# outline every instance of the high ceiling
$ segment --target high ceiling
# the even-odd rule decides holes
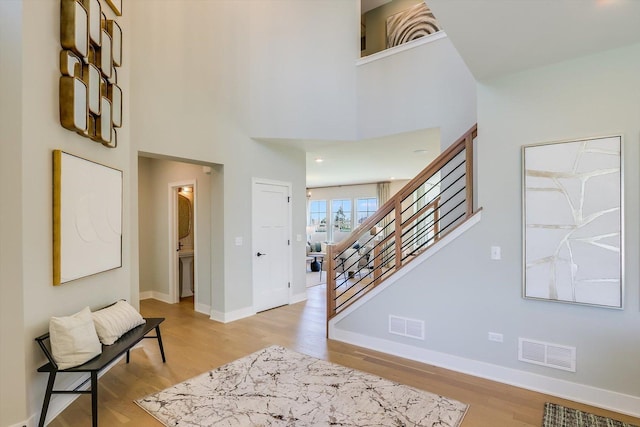
[[[361,14],[363,14],[384,4],[391,2],[393,0],[361,0],[361,11],[360,9]]]
[[[636,0],[426,0],[429,6],[476,79],[484,80],[593,53],[640,42],[640,1]]]
[[[481,81],[597,52],[640,42],[640,0],[427,0],[428,4],[477,80]],[[362,141],[280,141],[304,150],[307,158],[307,187],[316,187],[385,181],[391,179],[410,179],[440,153],[438,130],[424,130],[409,133]],[[361,0],[363,11],[376,7],[391,0]],[[316,163],[315,158],[323,158],[323,163]]]
[[[307,143],[306,150],[307,184],[308,188],[353,184],[370,183],[393,180],[410,179],[423,169],[436,157],[440,154],[440,133],[438,129],[427,129],[384,137],[359,141],[312,143]],[[323,160],[318,163],[317,159]]]
[[[262,139],[266,142],[275,143],[302,150],[306,153],[306,171],[307,187],[312,188],[331,186],[373,183],[394,180],[404,180],[412,178],[440,154],[440,129],[427,129],[377,138],[354,141],[285,140],[273,139]],[[321,162],[315,161],[321,158]]]

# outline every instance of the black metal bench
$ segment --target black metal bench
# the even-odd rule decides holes
[[[145,318],[145,323],[132,329],[123,335],[112,345],[103,345],[101,354],[81,365],[63,370],[58,369],[51,353],[50,348],[46,343],[49,339],[49,333],[43,334],[35,339],[50,362],[37,369],[38,372],[48,372],[49,376],[41,414],[38,426],[43,427],[52,394],[91,394],[92,404],[92,426],[97,427],[98,423],[97,408],[97,395],[98,389],[97,385],[98,375],[100,371],[126,352],[126,363],[129,363],[129,350],[144,338],[157,338],[163,363],[166,362],[160,331],[160,324],[166,319],[162,318]],[[90,377],[73,390],[53,390],[56,376],[58,372],[79,373],[89,373]],[[90,390],[79,390],[90,381]],[[145,336],[154,329],[157,335]]]

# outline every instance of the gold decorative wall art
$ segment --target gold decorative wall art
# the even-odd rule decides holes
[[[61,16],[60,39],[63,48],[71,50],[81,58],[86,59],[88,55],[88,14],[86,9],[78,1],[65,0],[61,0]]]
[[[122,0],[106,0],[109,5],[116,15],[121,16],[122,14]]]
[[[107,31],[110,36],[112,40],[112,44],[113,64],[116,66],[121,66],[122,58],[122,31],[118,24],[112,20],[108,20],[107,23]]]
[[[95,115],[100,115],[101,111],[100,107],[101,79],[100,70],[93,64],[84,64],[82,70],[83,81],[86,83],[88,90],[88,105],[89,111]]]
[[[122,66],[122,30],[114,20],[107,19],[99,0],[61,0],[60,38],[62,49],[60,56],[60,84],[59,107],[61,125],[66,128],[110,148],[117,147],[117,128],[122,127],[122,90],[117,84],[117,67]]]
[[[62,126],[68,129],[74,130],[80,134],[84,134],[88,131],[87,92],[86,84],[80,79],[76,77],[66,76],[60,78],[59,90],[60,94],[60,117]]]
[[[82,62],[79,57],[69,50],[64,50],[60,52],[60,65],[61,73],[66,76],[78,77],[82,76]]]
[[[88,11],[89,15],[89,37],[90,43],[94,46],[101,46],[101,25],[103,16],[101,6],[99,0],[91,0],[89,1],[84,1],[84,4]]]

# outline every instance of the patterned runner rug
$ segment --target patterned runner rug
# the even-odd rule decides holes
[[[459,427],[468,405],[444,397],[386,380],[369,374],[317,359],[277,346],[272,346],[154,394],[138,399],[136,403],[166,426],[324,426],[329,425],[354,426],[424,426]]]
[[[615,420],[610,418],[604,417],[578,410],[551,403],[545,403],[543,423],[543,427],[639,427],[634,425]]]

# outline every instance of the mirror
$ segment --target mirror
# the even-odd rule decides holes
[[[179,239],[183,239],[189,235],[191,231],[191,204],[190,200],[186,197],[178,193],[178,235]]]

